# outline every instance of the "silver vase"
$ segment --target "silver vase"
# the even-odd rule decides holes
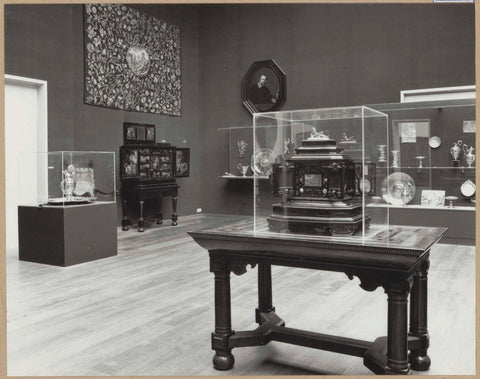
[[[379,151],[379,157],[378,162],[386,162],[386,145],[378,145],[377,147]]]
[[[475,154],[473,154],[473,150],[474,150],[473,146],[466,151],[465,156],[466,162],[468,167],[471,168],[473,164],[474,163],[476,158]]]
[[[392,156],[392,168],[399,168],[400,166],[400,151],[398,150],[391,150]]]

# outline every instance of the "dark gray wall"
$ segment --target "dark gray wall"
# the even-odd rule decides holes
[[[74,150],[74,119],[73,114],[75,106],[73,102],[75,73],[73,68],[78,57],[76,50],[72,42],[74,37],[73,26],[75,7],[54,5],[30,6],[5,5],[5,73],[33,78],[48,81],[48,116],[49,150]]]
[[[82,9],[81,5],[5,5],[5,71],[9,74],[31,77],[48,81],[49,99],[49,150],[104,150],[117,152],[122,142],[122,125],[125,121],[157,124],[157,140],[164,139],[180,147],[184,138],[191,149],[191,178],[180,179],[179,214],[191,214],[200,206],[207,212],[224,213],[251,213],[252,185],[248,183],[229,183],[217,177],[225,157],[218,155],[217,128],[252,124],[252,117],[240,102],[240,85],[243,77],[254,60],[274,59],[287,74],[287,100],[282,110],[368,104],[399,101],[399,90],[474,84],[474,6],[470,4],[441,5],[433,4],[347,4],[341,5],[319,4],[250,4],[222,5],[131,5],[136,8],[180,27],[182,35],[182,61],[183,117],[170,117],[106,109],[83,104],[83,52]],[[165,205],[165,215],[171,210],[169,200]]]
[[[217,178],[219,157],[212,141],[217,141],[217,128],[252,124],[252,117],[242,105],[240,99],[242,78],[255,60],[274,59],[287,74],[287,100],[281,110],[301,109],[381,103],[399,101],[400,90],[475,84],[474,67],[474,5],[464,5],[355,4],[333,5],[324,4],[268,5],[244,5],[211,5],[202,7],[200,13],[200,40],[202,127],[202,177],[212,179],[205,182],[203,205],[208,212],[223,212],[250,213],[252,208],[252,184],[244,182],[233,185]]]
[[[199,115],[199,89],[198,10],[193,6],[156,6],[136,5],[132,7],[180,27],[182,40],[182,74],[183,114],[180,118],[102,108],[83,104],[83,9],[81,5],[6,5],[5,10],[5,73],[34,78],[48,81],[48,109],[49,151],[61,150],[98,151],[113,151],[117,154],[123,142],[123,121],[156,124],[157,141],[164,139],[176,146],[191,147],[191,177],[178,179],[180,185],[178,208],[179,215],[195,213],[197,207],[201,206],[201,198],[198,186],[200,179],[198,154],[200,150],[199,139],[200,130]],[[164,216],[171,215],[171,199],[164,199]],[[119,207],[118,217],[122,216]]]

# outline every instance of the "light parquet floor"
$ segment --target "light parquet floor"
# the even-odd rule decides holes
[[[280,375],[337,374],[358,375],[371,374],[359,358],[274,342],[266,346],[233,349],[236,362],[233,370],[224,373],[214,370],[211,365],[210,334],[214,327],[213,296],[213,275],[209,271],[208,254],[189,237],[186,232],[233,221],[236,217],[212,215],[196,215],[180,218],[178,227],[171,227],[168,220],[163,226],[150,225],[144,233],[118,231],[119,245],[118,256],[65,268],[18,261],[17,256],[7,255],[7,329],[8,375],[18,376],[161,375]],[[273,299],[277,312],[289,326],[325,333],[370,340],[386,334],[387,301],[384,292],[378,289],[372,293],[360,290],[357,279],[350,281],[344,274],[273,266]],[[437,244],[432,250],[429,283],[429,318],[431,370],[420,374],[424,375],[475,374],[475,247]],[[250,269],[240,278],[232,274],[232,323],[235,330],[255,329],[254,310],[257,305],[256,269]]]

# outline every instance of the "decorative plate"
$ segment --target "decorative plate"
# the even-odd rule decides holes
[[[410,202],[413,198],[415,194],[416,189],[415,184],[412,178],[408,174],[400,172],[396,172],[391,174],[383,181],[381,190],[383,199],[388,203],[392,205],[398,205],[403,206]]]
[[[474,195],[476,191],[476,186],[474,182],[473,182],[469,179],[467,179],[461,186],[461,191],[462,195],[466,197],[470,197]]]
[[[360,192],[368,194],[371,191],[372,187],[370,180],[366,177],[363,177],[359,182],[359,186]]]
[[[454,201],[458,200],[458,197],[456,196],[447,196],[446,195],[445,200],[450,201]]]
[[[429,146],[434,149],[438,148],[441,144],[441,140],[438,136],[434,136],[429,139]]]
[[[73,205],[84,204],[94,202],[94,198],[78,197],[74,197],[70,199],[66,200],[68,199],[64,197],[62,198],[54,198],[48,199],[48,204],[51,205]]]
[[[251,169],[256,175],[267,176],[272,172],[272,166],[277,156],[271,149],[267,148],[263,148],[255,151],[251,158]]]

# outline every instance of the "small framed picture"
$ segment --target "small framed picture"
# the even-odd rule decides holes
[[[145,125],[145,140],[148,142],[155,143],[155,126],[153,125]]]
[[[124,122],[124,144],[144,144],[146,143],[151,144],[155,144],[155,125],[150,124],[146,124],[132,123]]]
[[[176,153],[175,157],[176,159],[175,168],[176,166],[175,175],[177,177],[189,177],[190,167],[190,148],[176,148]]]
[[[474,120],[464,120],[463,123],[463,132],[466,133],[475,133],[476,131],[476,121]]]
[[[138,149],[126,149],[121,151],[121,175],[122,179],[133,178],[138,178]]]
[[[137,131],[136,129],[137,135],[137,140],[141,142],[144,142],[146,138],[146,136],[145,125],[137,125]]]
[[[445,191],[443,190],[422,190],[421,200],[421,204],[422,206],[431,207],[441,207],[445,205]]]

